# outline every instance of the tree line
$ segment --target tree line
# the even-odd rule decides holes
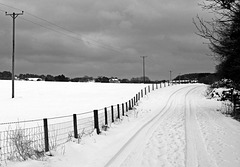
[[[44,75],[30,74],[26,73],[28,74],[20,74],[15,76],[17,79],[22,80],[29,80],[29,78],[38,78],[40,82],[41,80],[45,81],[49,81],[68,82],[92,82],[90,81],[105,83],[113,82],[122,83],[142,83],[144,82],[144,78],[142,77],[133,77],[130,79],[125,79],[127,78],[121,79],[116,78],[118,77],[113,77],[99,76],[96,78],[89,76],[77,77],[71,78],[67,77],[63,74],[55,76],[51,75]],[[211,84],[220,79],[216,73],[190,73],[188,74],[184,74],[180,75],[173,79],[174,80],[196,80],[200,83],[209,84]],[[11,80],[12,74],[11,76],[11,72],[7,71],[2,71],[4,72],[0,72],[0,79],[3,80]],[[145,76],[145,83],[153,83],[168,82],[168,80],[155,80],[153,81],[146,77]]]
[[[16,78],[20,80],[28,80],[31,78],[38,78],[40,82],[41,80],[48,81],[68,82],[92,82],[90,81],[105,83],[113,82],[126,83],[143,83],[144,79],[143,77],[134,77],[130,79],[125,79],[127,78],[121,79],[117,79],[119,78],[115,77],[99,76],[95,78],[90,76],[77,77],[71,78],[64,75],[63,74],[54,76],[49,74],[45,75],[41,74],[43,75],[32,74],[26,73],[28,74],[23,74],[15,75]],[[0,79],[3,80],[11,80],[12,76],[11,72],[7,71],[2,71],[4,72],[0,72]],[[145,77],[145,83],[155,83],[166,82],[166,80],[156,81],[152,81],[147,77]]]

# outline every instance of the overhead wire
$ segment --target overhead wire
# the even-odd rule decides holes
[[[43,25],[27,19],[22,17],[20,18],[26,21],[31,22],[33,24],[37,25],[46,29],[48,29],[52,31],[54,31],[58,33],[60,33],[69,37],[71,37],[76,39],[81,40],[80,38],[75,38],[77,37],[66,35],[68,34],[62,33],[62,32],[52,28],[47,27]],[[24,11],[24,13],[29,15],[38,19],[46,22],[57,27],[69,32],[73,34],[74,34],[74,32],[66,29],[64,27],[58,26],[58,25],[47,20],[34,15],[26,11]],[[19,9],[5,4],[1,3],[0,4],[1,5],[11,8],[22,11],[22,10]]]
[[[38,19],[47,23],[51,25],[67,32],[74,35],[74,36],[70,35],[67,34],[62,31],[56,30],[56,28],[50,28],[39,23],[37,23],[31,20],[27,19],[26,19],[23,17],[20,18],[26,21],[31,22],[31,23],[50,30],[64,35],[65,36],[79,40],[80,40],[84,42],[83,38],[84,39],[86,39],[85,43],[86,41],[89,44],[94,45],[101,48],[113,51],[118,53],[123,54],[123,52],[122,51],[112,47],[112,46],[107,44],[101,43],[100,42],[95,40],[88,37],[84,37],[82,34],[78,34],[73,31],[70,30],[64,27],[52,22],[38,16],[32,14],[26,11],[24,11],[24,13],[29,15],[30,16]],[[4,4],[0,2],[0,5],[10,8],[15,9],[21,11],[22,11],[21,9]],[[5,12],[4,10],[0,9],[1,11]],[[81,37],[80,38],[76,37],[77,36]]]
[[[74,38],[74,39],[82,41],[82,39],[80,38],[76,38],[78,37],[71,36],[68,34],[62,32],[55,29],[44,26],[38,23],[36,23],[30,20],[26,19],[22,17],[21,18],[21,19],[31,23],[39,26],[49,30],[53,31],[57,33],[59,33],[68,37]]]
[[[56,29],[45,26],[39,23],[37,23],[28,19],[24,18],[25,17],[20,17],[20,19],[24,20],[31,23],[41,27],[55,32],[71,38],[73,38],[77,40],[84,41],[82,39],[75,36],[70,35],[62,31],[60,31]],[[89,43],[92,45],[98,46],[96,44],[88,42]],[[1,11],[6,12],[4,10],[0,9]],[[106,48],[104,49],[109,49],[107,48]],[[1,6],[1,2],[0,4]],[[14,9],[16,9],[15,7]],[[25,13],[27,13],[26,11]]]
[[[0,11],[6,12],[4,10],[0,9]]]
[[[117,52],[121,53],[123,52],[118,52],[120,51],[114,49],[115,48],[112,48],[112,46],[106,44],[100,43],[99,42],[99,41],[94,40],[87,37],[85,37],[81,34],[78,34],[72,31],[67,29],[64,27],[51,22],[47,20],[32,14],[28,12],[25,12],[31,16],[46,22],[50,24],[66,31],[79,36],[83,38],[87,39],[91,41],[101,45],[103,46],[107,46],[107,48],[105,47],[103,48],[108,49],[112,49],[112,50]],[[108,48],[109,47],[111,48]]]

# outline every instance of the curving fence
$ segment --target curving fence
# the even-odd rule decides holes
[[[33,120],[23,121],[4,123],[0,123],[0,161],[13,160],[25,160],[23,155],[28,154],[33,151],[35,156],[43,154],[69,141],[73,138],[79,139],[85,135],[93,133],[95,129],[97,134],[100,134],[102,130],[104,130],[112,124],[127,115],[130,110],[132,110],[138,101],[150,92],[156,89],[163,87],[169,86],[169,83],[159,84],[160,83],[146,86],[131,99],[123,103],[106,107],[101,109],[83,113],[64,116],[60,117],[48,118]]]

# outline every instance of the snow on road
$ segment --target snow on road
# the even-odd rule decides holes
[[[206,86],[200,85],[193,85],[181,88],[172,93],[169,97],[163,108],[155,115],[145,123],[145,121],[141,127],[113,157],[105,166],[152,166],[201,167],[213,167],[240,166],[240,141],[238,140],[240,136],[240,125],[239,123],[224,116],[216,111],[218,104],[213,101],[207,99],[203,96]]]
[[[206,89],[206,85],[197,84],[192,85],[179,85],[156,90],[140,101],[136,111],[131,111],[133,116],[125,117],[123,121],[113,125],[109,130],[101,135],[97,135],[89,136],[83,139],[79,145],[73,142],[68,143],[55,153],[55,156],[47,158],[47,160],[42,162],[30,161],[22,163],[10,163],[7,165],[11,167],[20,166],[25,167],[29,166],[44,167],[70,167],[85,166],[89,167],[93,166],[126,167],[161,167],[159,166],[171,167],[240,167],[240,123],[232,119],[221,114],[218,110],[221,104],[219,101],[211,100],[205,98],[204,93]]]

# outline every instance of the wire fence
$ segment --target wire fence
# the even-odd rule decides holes
[[[227,114],[232,114],[232,113],[234,109],[234,104],[230,101],[222,101],[221,108],[220,109],[222,113]]]
[[[133,98],[126,102],[119,104],[106,107],[102,109],[92,111],[84,113],[52,118],[47,118],[34,120],[14,122],[4,123],[0,123],[0,161],[15,160],[24,160],[24,155],[28,156],[29,152],[33,152],[37,154],[45,153],[69,141],[73,138],[80,138],[84,135],[92,134],[95,129],[98,134],[107,127],[106,126],[110,127],[111,124],[121,119],[127,114],[127,112],[133,108],[139,100],[149,93],[154,90],[162,87],[169,86],[169,84],[152,84],[152,86],[149,85],[136,94]],[[3,125],[6,130],[2,130]]]
[[[8,126],[7,130],[1,131],[0,132],[0,161],[19,159],[17,158],[21,155],[18,155],[19,151],[21,154],[23,147],[34,148],[34,150],[43,150],[44,148],[44,144],[43,127],[40,121],[30,121],[32,122],[25,121],[27,122],[23,122],[12,124],[8,124]],[[32,126],[33,124],[38,125],[36,126]],[[19,147],[21,146],[22,148]]]
[[[231,90],[223,92],[222,99],[223,99],[220,111],[225,114],[229,114],[233,116],[239,115],[240,109],[240,94],[238,93],[234,93],[234,91],[232,88]]]

